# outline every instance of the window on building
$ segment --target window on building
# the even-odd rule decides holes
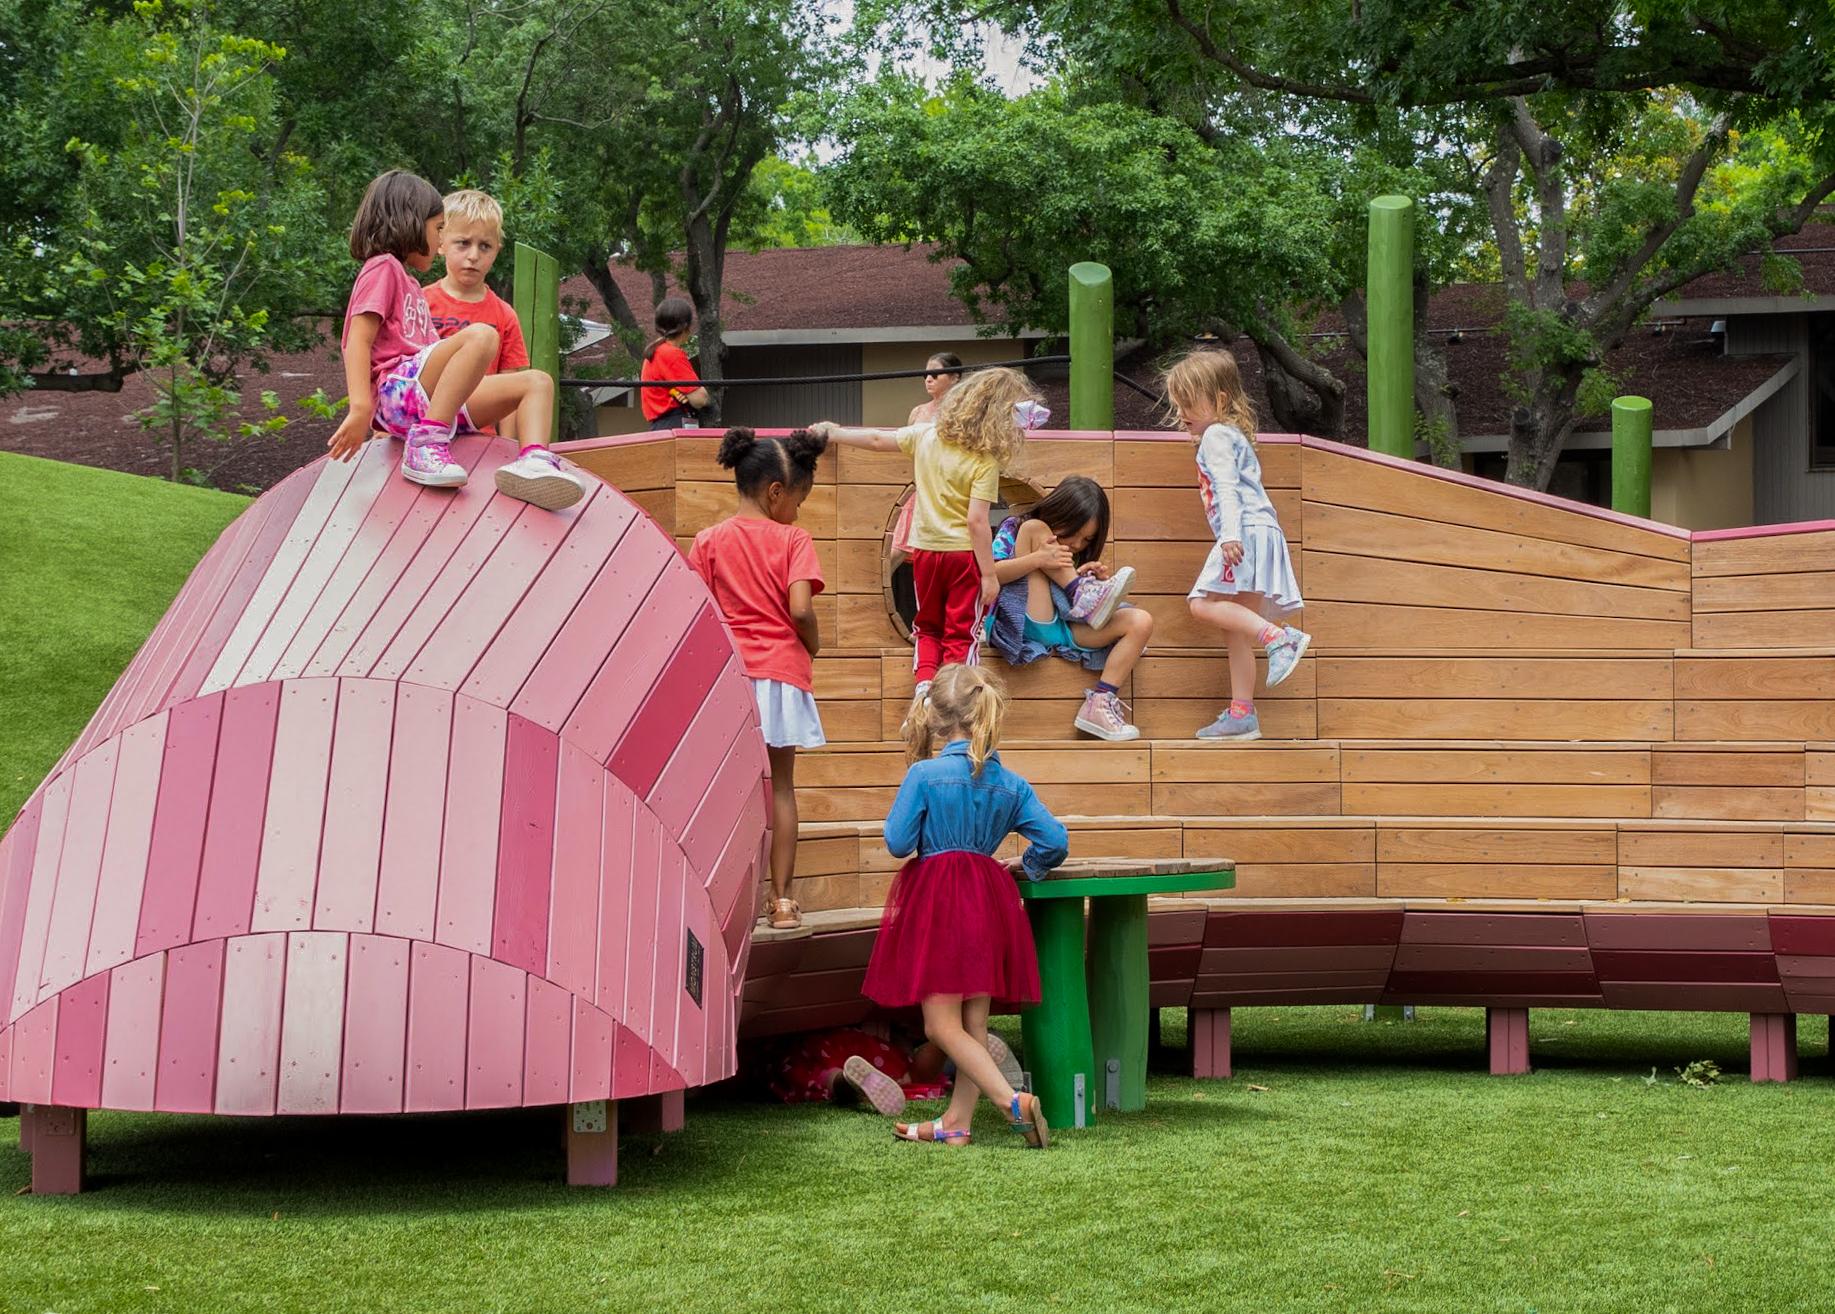
[[[1812,469],[1835,469],[1835,312],[1808,315],[1808,350],[1806,363],[1809,373],[1809,421],[1811,442],[1810,455]]]

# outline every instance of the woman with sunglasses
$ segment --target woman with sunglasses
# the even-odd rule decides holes
[[[929,400],[914,407],[909,414],[908,424],[934,423],[943,398],[962,378],[963,361],[953,352],[939,352],[927,358],[923,383]]]

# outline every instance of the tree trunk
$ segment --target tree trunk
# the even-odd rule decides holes
[[[1542,492],[1547,491],[1566,440],[1573,428],[1580,373],[1577,369],[1570,371],[1537,371],[1528,379],[1530,390],[1528,397],[1513,408],[1505,478],[1508,483]]]
[[[609,253],[596,244],[588,249],[582,271],[600,297],[614,323],[638,338],[645,337],[645,328],[638,320],[609,268]]]
[[[721,315],[721,262],[712,227],[703,217],[688,225],[685,234],[685,282],[696,311],[697,325],[697,373],[702,380],[710,383],[723,377],[724,351],[724,327]],[[719,422],[723,399],[721,390],[709,386],[710,405],[700,416],[704,424],[713,425]]]
[[[175,364],[169,371],[169,385],[171,389],[168,398],[168,404],[171,409],[171,425],[172,463],[170,479],[175,484],[181,481],[182,466],[183,417],[178,404],[177,368]]]

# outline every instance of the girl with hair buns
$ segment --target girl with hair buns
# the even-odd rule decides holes
[[[771,864],[772,902],[769,925],[783,930],[801,925],[801,911],[790,890],[799,828],[793,776],[797,750],[827,743],[813,696],[813,658],[821,643],[812,598],[826,586],[810,534],[796,525],[799,509],[813,487],[816,466],[827,442],[800,429],[783,438],[758,438],[750,428],[735,428],[725,433],[717,455],[720,464],[734,472],[739,504],[735,515],[696,534],[687,559],[707,584],[728,626],[753,689],[770,762],[774,805]]]
[[[1015,830],[1031,842],[1017,867],[1027,879],[1040,880],[1068,854],[1067,832],[1024,779],[1003,767],[996,750],[1007,701],[1002,684],[982,667],[943,666],[924,695],[915,700],[903,729],[910,765],[885,823],[885,841],[893,857],[909,857],[893,884],[863,986],[863,994],[887,1009],[920,1006],[927,1037],[954,1061],[958,1073],[950,1101],[940,1120],[894,1126],[899,1139],[966,1146],[977,1097],[985,1093],[1033,1148],[1046,1148],[1050,1136],[1037,1096],[1015,1090],[989,1050],[987,1022],[993,998],[1025,1006],[1040,1001],[1040,985],[1034,944],[1012,873],[990,855]]]

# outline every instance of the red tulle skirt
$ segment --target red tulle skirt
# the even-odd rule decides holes
[[[1035,1005],[1041,998],[1036,952],[1030,926],[1012,873],[988,856],[966,852],[951,852],[907,861],[891,888],[882,925],[865,976],[862,993],[885,1008],[908,1008],[933,995],[989,996],[1012,1005]]]

